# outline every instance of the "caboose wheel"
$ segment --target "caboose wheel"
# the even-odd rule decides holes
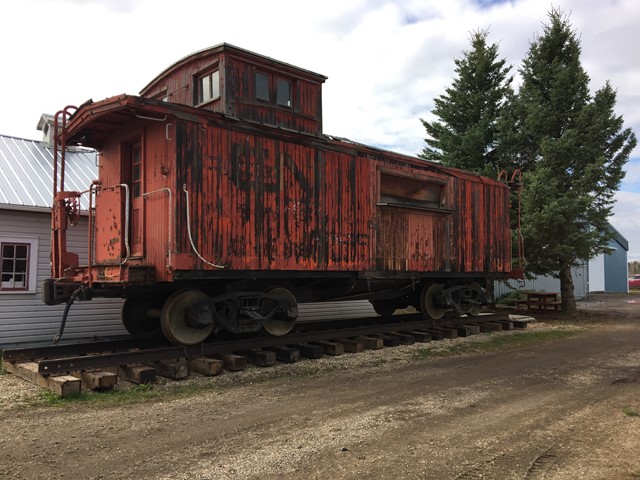
[[[161,326],[165,337],[173,343],[179,345],[192,345],[200,343],[206,339],[212,332],[215,325],[211,324],[203,328],[192,327],[187,323],[185,315],[187,308],[210,297],[200,290],[194,289],[185,289],[173,293],[165,302],[161,314]]]
[[[378,315],[385,317],[392,316],[396,309],[396,305],[393,301],[389,300],[370,300],[374,310]]]
[[[478,316],[481,314],[483,306],[476,304],[472,306],[468,312],[469,316]],[[478,283],[474,283],[470,285],[473,287],[481,289],[481,287]]]
[[[431,283],[423,287],[420,297],[421,310],[423,314],[432,319],[437,320],[442,318],[446,312],[447,308],[439,305],[436,300],[437,296],[443,291],[443,284]]]
[[[155,297],[146,298],[136,297],[134,298],[127,298],[124,303],[122,309],[122,322],[126,330],[134,337],[144,339],[157,337],[162,335],[162,331],[160,323],[160,308],[163,302]]]
[[[281,336],[290,332],[293,328],[297,317],[292,319],[288,317],[282,312],[276,312],[272,317],[267,320],[262,329],[271,336]],[[280,297],[292,303],[297,308],[297,302],[294,295],[287,289],[282,287],[276,287],[267,291],[268,294]],[[263,315],[270,311],[276,304],[275,300],[267,299],[263,299],[260,306],[260,311]]]

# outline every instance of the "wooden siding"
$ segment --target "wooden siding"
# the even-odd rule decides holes
[[[3,236],[38,238],[37,265],[37,293],[0,293],[0,349],[26,342],[33,343],[49,343],[58,330],[64,305],[48,306],[41,301],[42,280],[50,277],[50,239],[51,223],[49,211],[43,209],[43,213],[17,211],[0,209],[0,223]],[[127,334],[120,322],[121,300],[100,298],[89,302],[76,302],[71,308],[63,338],[64,341],[116,336]],[[87,257],[86,230],[86,218],[82,218],[78,226],[68,230],[68,238],[69,250],[80,254],[80,261],[86,263]]]
[[[224,265],[230,270],[401,271],[486,273],[510,271],[510,234],[508,226],[508,190],[499,184],[457,171],[450,172],[427,162],[422,165],[397,155],[373,155],[344,147],[340,150],[253,133],[179,120],[176,130],[176,212],[177,224],[176,252],[191,253],[185,210],[190,209],[192,235],[198,250],[207,261]],[[410,178],[424,178],[442,184],[444,204],[429,212],[416,208],[392,208],[379,206],[379,188],[377,177],[381,168]],[[189,206],[179,190],[187,186],[191,200]],[[205,263],[197,260],[195,269],[210,269]]]

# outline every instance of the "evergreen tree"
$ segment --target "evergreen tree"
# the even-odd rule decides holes
[[[576,309],[570,268],[609,250],[607,245],[611,235],[606,225],[614,203],[613,197],[624,175],[623,167],[636,144],[636,138],[630,129],[623,129],[623,118],[615,115],[616,93],[608,83],[591,97],[588,85],[589,79],[580,62],[580,42],[564,14],[554,8],[549,14],[549,23],[543,26],[543,33],[532,42],[520,72],[523,79],[518,95],[505,118],[510,120],[501,124],[500,137],[504,150],[513,164],[522,167],[525,174],[522,221],[528,272],[558,275],[561,281],[562,309],[573,313]]]
[[[427,145],[418,156],[428,160],[439,161],[446,165],[473,171],[495,178],[500,170],[500,157],[496,149],[496,136],[497,122],[507,96],[512,94],[511,86],[512,78],[509,74],[512,66],[505,66],[507,61],[498,59],[498,44],[487,45],[488,30],[474,32],[471,36],[471,50],[463,52],[463,57],[455,60],[456,74],[452,86],[446,89],[446,93],[434,99],[435,107],[432,112],[439,120],[430,122],[420,119],[429,135],[425,140]]]

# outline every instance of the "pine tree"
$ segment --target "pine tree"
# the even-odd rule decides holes
[[[487,45],[488,30],[474,32],[471,36],[471,50],[463,52],[463,57],[455,60],[456,74],[452,86],[446,89],[446,93],[434,99],[435,107],[432,112],[439,120],[431,122],[420,119],[429,135],[425,140],[427,145],[418,156],[430,160],[439,161],[446,165],[473,171],[495,178],[500,170],[500,156],[496,150],[496,132],[498,119],[505,102],[505,98],[513,93],[510,86],[513,77],[508,75],[512,66],[505,66],[507,61],[498,59],[498,44]]]
[[[589,90],[589,77],[580,63],[581,44],[563,12],[553,9],[549,14],[549,23],[543,26],[543,33],[532,42],[520,71],[523,81],[514,103],[509,109],[511,130],[502,125],[500,138],[512,162],[523,168],[525,175],[522,224],[529,272],[558,275],[561,281],[562,309],[570,313],[576,310],[571,268],[601,253],[607,253],[610,236],[606,221],[611,214],[615,194],[624,176],[623,168],[636,144],[636,137],[630,129],[623,129],[623,118],[615,115],[616,93],[608,83],[591,97]]]

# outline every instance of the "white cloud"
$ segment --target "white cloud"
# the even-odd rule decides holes
[[[499,43],[501,56],[517,68],[536,33],[540,33],[552,4],[535,0],[514,0],[482,7],[477,0],[328,0],[311,4],[294,0],[239,0],[232,2],[214,2],[203,0],[23,0],[19,2],[0,2],[0,38],[3,73],[0,82],[0,133],[29,138],[40,137],[35,128],[41,113],[53,113],[69,104],[80,104],[90,98],[98,100],[120,93],[135,94],[164,69],[187,54],[224,41],[329,76],[323,95],[324,132],[414,155],[423,148],[424,131],[418,117],[428,118],[434,100],[452,81],[454,62],[469,46],[470,32],[490,28],[490,41]],[[570,21],[582,40],[582,62],[591,78],[591,87],[596,90],[609,80],[618,93],[617,111],[636,132],[640,132],[640,51],[633,40],[640,22],[640,4],[635,0],[563,0],[553,5],[570,14]],[[623,185],[628,194],[640,187],[640,150],[636,150]],[[631,211],[632,203],[624,203],[627,207],[616,208],[616,220]],[[639,238],[640,228],[628,231],[627,239]]]

